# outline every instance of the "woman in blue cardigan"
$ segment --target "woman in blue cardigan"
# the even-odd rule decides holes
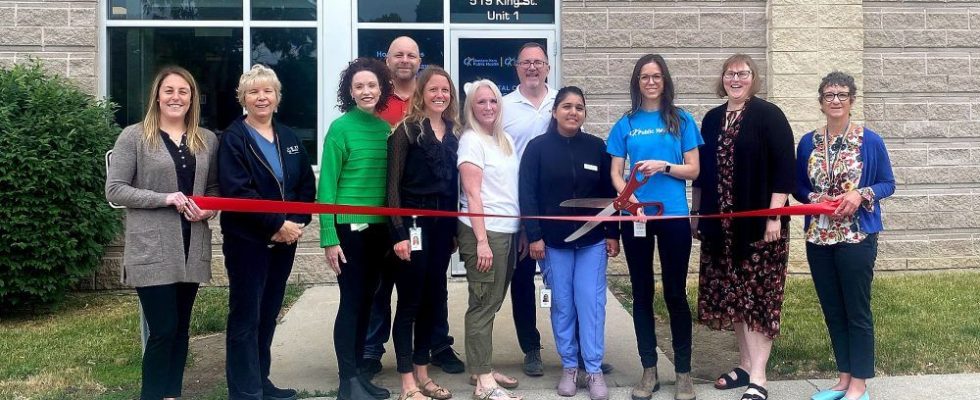
[[[850,112],[855,100],[856,84],[850,75],[835,71],[823,78],[818,91],[818,100],[827,122],[824,127],[805,135],[800,141],[797,154],[797,189],[793,196],[800,202],[807,203],[841,200],[833,215],[823,215],[815,218],[807,217],[805,223],[806,251],[812,277],[829,331],[839,373],[839,380],[837,384],[812,396],[812,400],[870,399],[865,380],[874,377],[874,337],[871,307],[871,286],[877,250],[877,237],[882,228],[880,200],[891,196],[896,189],[890,162],[883,140],[874,132],[850,121]]]

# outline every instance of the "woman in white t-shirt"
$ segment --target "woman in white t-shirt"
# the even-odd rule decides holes
[[[515,234],[519,229],[519,220],[515,218],[460,217],[458,227],[459,253],[466,267],[469,293],[468,309],[465,316],[466,356],[472,383],[477,385],[473,397],[490,400],[504,400],[521,399],[504,388],[515,388],[518,383],[516,379],[492,370],[492,330],[495,314],[504,300],[513,271],[515,253],[513,247]],[[519,160],[514,150],[514,145],[502,127],[501,110],[502,96],[497,86],[489,80],[479,80],[466,85],[467,96],[463,110],[465,127],[459,141],[457,164],[460,172],[461,186],[460,200],[463,212],[500,215],[519,215],[518,190]]]

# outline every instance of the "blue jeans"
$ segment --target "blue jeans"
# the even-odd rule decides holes
[[[605,239],[593,245],[576,249],[561,249],[546,247],[545,259],[541,263],[543,276],[552,293],[551,320],[557,349],[562,361],[563,368],[578,368],[580,352],[584,361],[586,372],[591,373],[601,372],[601,364],[604,353],[604,331],[606,296],[606,272],[607,260]]]

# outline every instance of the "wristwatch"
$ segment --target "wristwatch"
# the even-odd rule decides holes
[[[670,174],[671,166],[670,164],[665,164],[665,168],[664,171],[666,174]]]
[[[779,216],[773,215],[769,215],[771,216],[766,217],[770,220],[774,221],[779,219]]]

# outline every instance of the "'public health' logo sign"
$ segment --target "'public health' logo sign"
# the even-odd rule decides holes
[[[469,67],[510,67],[514,66],[516,62],[516,58],[511,56],[511,57],[488,58],[470,57],[463,58],[463,65]]]

